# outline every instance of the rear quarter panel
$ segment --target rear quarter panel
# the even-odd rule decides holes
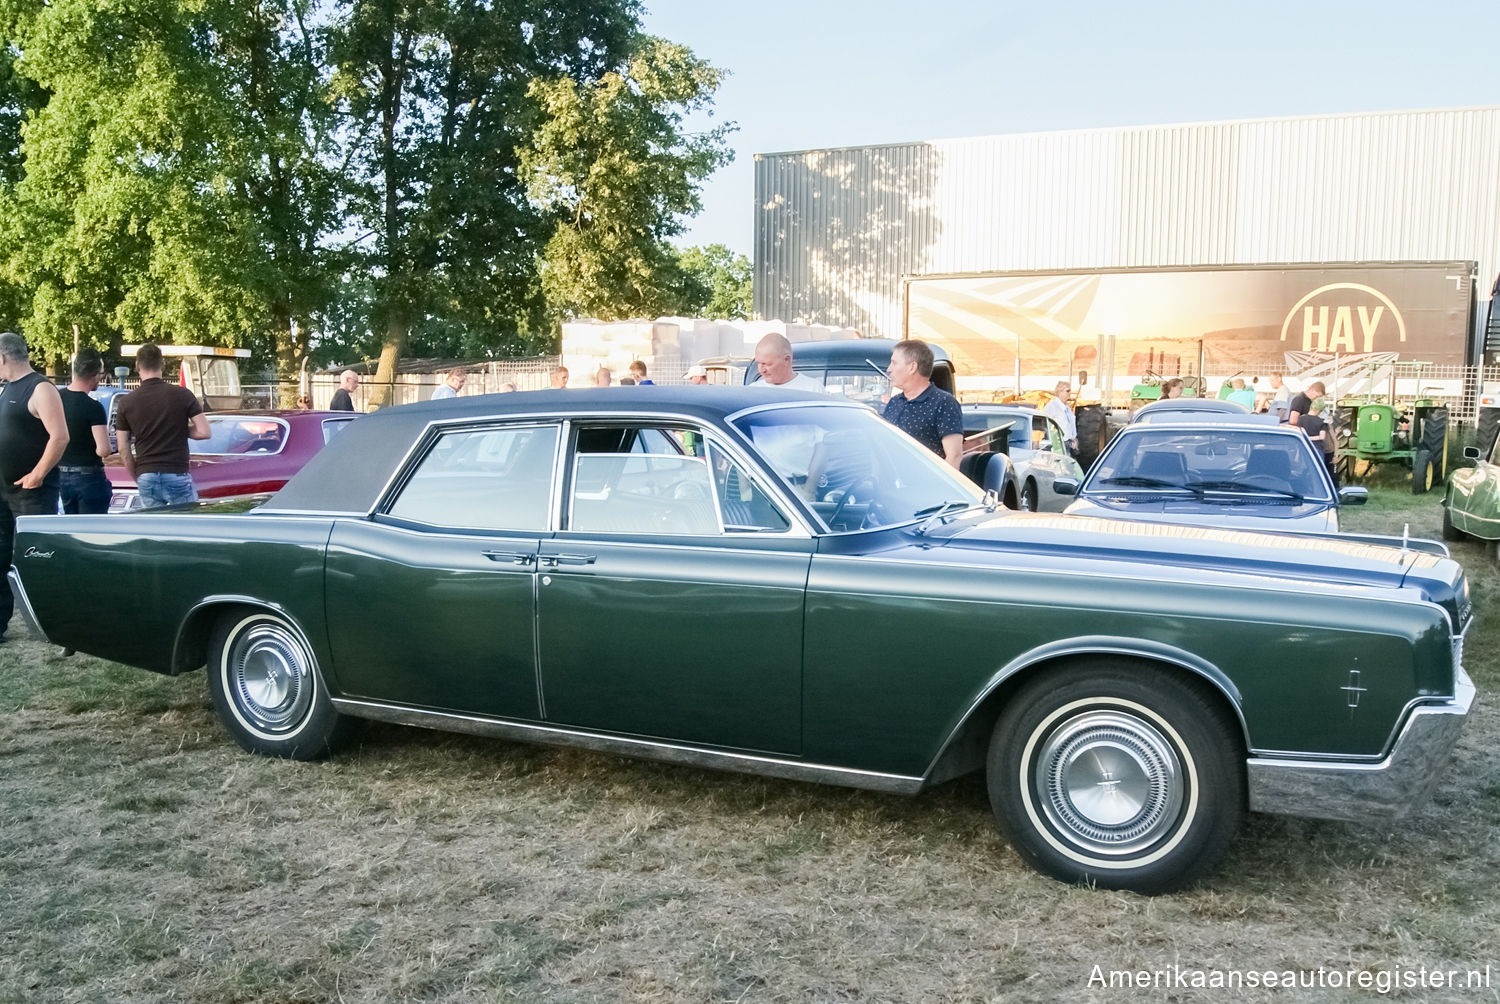
[[[101,516],[43,516],[19,518],[14,563],[39,624],[51,642],[85,653],[166,674],[201,666],[174,663],[174,648],[185,620],[201,604],[244,598],[285,611],[303,628],[323,665],[328,663],[323,610],[323,560],[331,522],[326,519],[255,514],[142,513]]]

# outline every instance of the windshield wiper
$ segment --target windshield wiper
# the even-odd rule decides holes
[[[1127,476],[1101,479],[1097,484],[1104,485],[1119,485],[1131,487],[1137,487],[1167,489],[1179,491],[1190,491],[1187,487],[1179,483],[1155,478],[1136,476]]]
[[[1304,496],[1299,493],[1229,480],[1197,483],[1187,486],[1200,495],[1208,491],[1233,492],[1268,496],[1281,500],[1300,502],[1304,500]]]
[[[923,519],[914,532],[923,536],[931,527],[935,523],[941,520],[943,516],[958,510],[983,507],[984,503],[973,503],[963,500],[952,500],[924,508],[913,513],[913,518]]]

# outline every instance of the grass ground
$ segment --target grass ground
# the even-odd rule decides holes
[[[0,649],[0,1001],[927,1001],[1224,1000],[1224,991],[1177,986],[1125,993],[1097,982],[1110,971],[1284,970],[1330,973],[1489,969],[1489,988],[1412,988],[1388,996],[1403,1000],[1495,1000],[1500,993],[1500,769],[1489,755],[1500,739],[1499,572],[1477,543],[1454,547],[1470,571],[1480,618],[1466,647],[1482,700],[1435,802],[1411,818],[1372,828],[1254,815],[1223,865],[1196,889],[1156,898],[1069,887],[1030,872],[996,833],[978,780],[958,780],[913,800],[383,726],[370,727],[361,746],[325,763],[299,764],[248,757],[230,742],[211,717],[200,673],[173,680],[80,656],[65,659],[23,635]],[[1438,501],[1390,488],[1347,516],[1350,529],[1436,536]],[[1349,1000],[1378,994],[1304,988],[1231,991],[1233,1000]]]

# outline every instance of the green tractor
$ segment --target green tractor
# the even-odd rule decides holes
[[[1148,370],[1140,382],[1132,386],[1129,409],[1132,413],[1144,405],[1160,399],[1163,384],[1173,378]],[[1201,376],[1190,374],[1180,377],[1183,383],[1182,397],[1204,397],[1204,382]]]
[[[1397,462],[1410,468],[1413,494],[1423,494],[1446,480],[1448,436],[1448,408],[1426,397],[1415,400],[1409,408],[1403,409],[1392,402],[1354,399],[1340,401],[1337,411],[1341,465],[1346,479],[1353,480],[1368,473],[1381,463]]]

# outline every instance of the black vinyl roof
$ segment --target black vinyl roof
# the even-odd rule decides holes
[[[864,407],[828,394],[776,389],[762,384],[745,387],[699,386],[630,386],[573,390],[543,390],[463,397],[391,407],[362,417],[348,425],[257,512],[369,512],[417,442],[433,424],[464,424],[525,417],[553,420],[569,418],[684,419],[710,426],[723,426],[725,417],[750,407],[781,402],[803,402],[849,407]]]

